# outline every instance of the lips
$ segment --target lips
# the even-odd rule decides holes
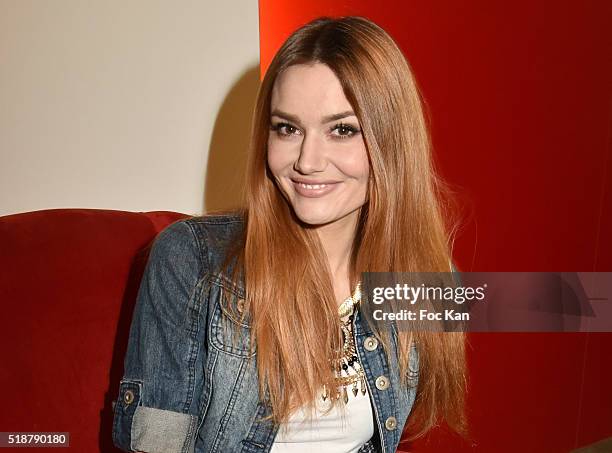
[[[337,188],[339,182],[335,181],[309,182],[302,180],[297,180],[291,179],[292,183],[295,190],[299,195],[310,198],[317,198],[326,195]]]

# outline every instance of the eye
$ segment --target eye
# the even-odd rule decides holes
[[[280,123],[275,123],[270,126],[271,130],[275,131],[279,136],[287,136],[298,135],[300,131],[297,127],[291,125],[291,124],[283,122],[278,122]]]
[[[355,135],[361,131],[359,129],[351,125],[343,123],[338,123],[332,127],[330,132],[337,132],[337,134],[331,134],[335,137],[341,139],[349,138]]]

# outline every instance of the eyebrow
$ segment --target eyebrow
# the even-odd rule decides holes
[[[334,114],[328,115],[322,118],[322,124],[324,124],[344,118],[352,116],[356,116],[352,110],[348,110]],[[287,113],[277,109],[275,109],[271,112],[271,116],[275,116],[284,118],[294,122],[300,124],[299,118],[292,114]]]

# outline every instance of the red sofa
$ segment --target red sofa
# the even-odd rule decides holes
[[[111,406],[121,375],[131,313],[151,241],[162,228],[185,215],[171,212],[138,213],[87,209],[53,209],[0,217],[0,298],[4,312],[0,351],[3,363],[0,373],[3,411],[0,416],[1,431],[69,432],[71,449],[78,451],[115,451],[111,438],[112,413]],[[401,445],[404,451],[564,452],[612,435],[612,391],[610,387],[612,339],[610,334],[481,334],[469,336],[470,387],[469,412],[473,436],[473,443],[463,442],[439,428],[426,439]]]
[[[107,210],[70,209],[53,209],[0,217],[0,297],[4,309],[1,353],[5,360],[0,377],[0,388],[4,389],[0,421],[3,431],[21,431],[70,432],[70,447],[77,451],[116,451],[111,440],[112,420],[111,400],[116,397],[118,384],[123,372],[123,362],[132,310],[147,255],[147,246],[159,231],[171,222],[185,216],[170,212],[135,213]]]

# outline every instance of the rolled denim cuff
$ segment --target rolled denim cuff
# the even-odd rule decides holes
[[[144,406],[141,404],[142,388],[142,381],[125,379],[121,381],[119,397],[114,405],[113,441],[115,446],[126,452],[139,451],[150,453],[160,452],[169,453],[193,453],[198,417],[194,415]]]
[[[189,414],[142,406],[137,406],[133,418],[131,430],[131,450],[147,452],[194,453],[194,441],[198,417]]]

